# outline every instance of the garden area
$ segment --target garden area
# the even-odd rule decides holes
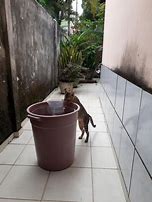
[[[72,87],[77,87],[79,82],[88,83],[92,83],[97,81],[93,79],[98,78],[100,74],[100,67],[102,59],[103,32],[104,30],[104,18],[105,4],[103,1],[95,0],[94,1],[84,0],[82,1],[82,5],[83,13],[79,16],[77,5],[78,3],[77,1],[73,2],[72,0],[61,1],[37,0],[56,20],[61,27],[63,35],[62,35],[60,43],[60,52],[58,60],[59,74],[59,78],[62,94],[65,86]],[[67,22],[67,30],[63,26],[63,22]],[[77,4],[74,12],[73,5]]]

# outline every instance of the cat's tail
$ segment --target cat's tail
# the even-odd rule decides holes
[[[89,119],[93,127],[97,127],[96,126],[93,121],[92,117],[89,115]]]

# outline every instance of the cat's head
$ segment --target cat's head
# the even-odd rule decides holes
[[[65,90],[65,94],[64,99],[65,102],[74,102],[74,96],[75,98],[74,92],[69,92]]]

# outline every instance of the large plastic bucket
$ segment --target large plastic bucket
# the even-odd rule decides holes
[[[42,168],[47,169],[45,170],[55,171],[64,169],[68,167],[73,163],[74,159],[75,147],[76,129],[76,125],[79,107],[77,104],[72,103],[64,108],[63,101],[51,101],[38,103],[32,105],[27,108],[28,116],[30,119],[32,126],[35,145],[37,157],[38,165]]]

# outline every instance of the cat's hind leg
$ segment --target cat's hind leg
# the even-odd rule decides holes
[[[84,135],[85,129],[84,130],[84,125],[82,120],[78,120],[79,126],[79,127],[82,132],[81,137],[80,135],[79,139],[82,139]]]
[[[80,131],[82,131],[82,133],[80,137],[79,135],[79,139],[82,139],[84,135],[85,130],[84,129]]]
[[[86,142],[87,144],[89,137],[88,124],[87,124],[84,126],[85,130],[85,131],[87,135],[85,140],[85,144]]]

